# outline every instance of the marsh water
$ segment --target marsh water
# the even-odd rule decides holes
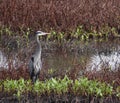
[[[120,41],[119,39],[115,39],[115,40],[93,40],[85,42],[85,41],[83,42],[75,40],[68,42],[64,43],[60,45],[58,43],[54,42],[42,42],[42,59],[43,69],[47,69],[55,71],[68,71],[75,68],[81,68],[81,70],[86,71],[99,71],[104,68],[111,70],[116,71],[119,69],[120,65]],[[25,57],[24,52],[27,54],[28,50],[31,47],[29,46],[26,50],[25,48],[23,53],[24,54],[18,55],[19,50],[15,50],[11,52],[5,51],[3,47],[0,47],[0,70],[9,68],[9,63],[11,63],[15,69],[16,69],[20,68],[18,67],[25,64],[27,65],[29,61],[30,57],[31,54],[26,56]],[[32,52],[32,51],[33,50],[29,51]]]

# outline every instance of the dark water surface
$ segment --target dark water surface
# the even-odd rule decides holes
[[[82,68],[83,71],[95,71],[93,70],[99,71],[104,68],[109,69],[115,71],[117,71],[120,66],[120,40],[118,39],[114,40],[110,40],[100,41],[94,40],[87,42],[83,42],[74,40],[70,42],[63,43],[62,45],[57,44],[59,43],[47,42],[42,42],[42,48],[43,46],[42,53],[42,57],[43,69],[55,70],[60,71],[68,71],[74,68]],[[31,55],[32,50],[27,53],[31,46],[29,46],[23,50],[24,51],[20,53],[19,54],[20,50],[15,50],[11,52],[5,51],[3,47],[0,47],[0,69],[8,69],[9,67],[9,63],[11,63],[16,70],[19,66],[26,64],[27,65]],[[26,55],[27,54],[29,55]]]

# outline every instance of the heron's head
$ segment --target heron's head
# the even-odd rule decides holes
[[[43,31],[38,31],[37,30],[36,35],[39,36],[50,34],[51,33],[41,32]]]
[[[37,39],[37,41],[40,45],[40,41],[39,36],[50,34],[50,33],[43,32],[41,31],[37,31],[36,33]]]

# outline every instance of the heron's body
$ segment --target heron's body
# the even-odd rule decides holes
[[[42,67],[41,56],[39,53],[40,52],[37,52],[33,55],[32,56],[29,63],[30,65],[29,66],[30,74],[30,78],[31,78],[33,82],[35,82],[39,75],[40,71]]]
[[[29,67],[30,77],[33,83],[34,82],[37,80],[37,79],[40,73],[40,71],[42,67],[41,54],[41,49],[42,51],[41,45],[39,39],[40,34],[41,35],[45,35],[50,33],[46,33],[39,31],[38,31],[36,35],[38,46],[38,47],[35,52],[32,56],[29,63]]]

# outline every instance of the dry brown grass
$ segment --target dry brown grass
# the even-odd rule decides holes
[[[0,26],[6,25],[4,26],[9,26],[15,30],[17,30],[21,27],[25,28],[30,27],[34,29],[44,29],[44,28],[48,29],[53,28],[57,30],[61,30],[63,31],[70,30],[75,28],[79,25],[83,25],[86,30],[91,28],[92,25],[93,29],[99,30],[101,26],[108,25],[110,26],[119,28],[120,20],[120,1],[118,0],[1,0],[0,3]]]

